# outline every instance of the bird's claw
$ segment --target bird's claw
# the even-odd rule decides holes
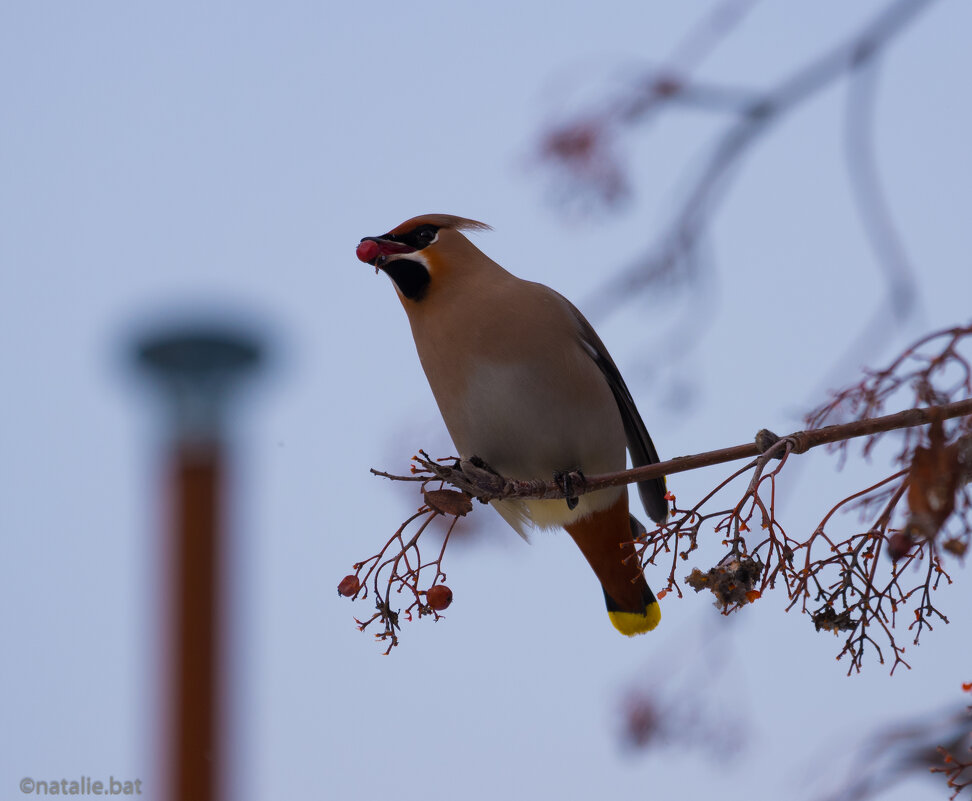
[[[554,481],[564,493],[566,502],[569,510],[575,509],[578,504],[578,498],[574,492],[574,475],[583,477],[579,470],[573,471],[555,472],[554,477]]]

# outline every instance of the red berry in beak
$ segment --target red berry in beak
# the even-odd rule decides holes
[[[380,249],[377,243],[372,240],[362,240],[356,249],[356,254],[359,260],[367,263],[373,261],[380,253]]]

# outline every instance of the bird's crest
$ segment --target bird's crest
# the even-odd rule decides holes
[[[390,231],[392,235],[404,234],[422,225],[433,225],[439,228],[448,228],[460,231],[466,230],[477,231],[492,230],[490,225],[470,219],[446,214],[426,214],[409,219]]]

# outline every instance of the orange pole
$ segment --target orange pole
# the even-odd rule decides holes
[[[223,796],[224,745],[222,700],[228,669],[222,655],[225,546],[222,495],[222,469],[227,408],[242,377],[254,371],[261,358],[261,345],[252,337],[239,331],[208,326],[177,329],[147,338],[137,346],[137,362],[153,379],[165,406],[169,425],[170,537],[170,566],[168,608],[170,619],[167,644],[172,657],[169,663],[165,773],[171,801],[219,801]]]
[[[174,702],[169,776],[172,783],[172,798],[182,801],[215,801],[219,796],[219,768],[223,761],[221,751],[223,739],[220,735],[222,662],[220,649],[222,578],[222,540],[220,499],[221,457],[217,444],[179,444],[176,449],[173,467],[175,491],[174,529],[171,533],[174,552],[172,586],[173,655],[171,696]]]

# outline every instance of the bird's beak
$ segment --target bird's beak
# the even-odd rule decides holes
[[[364,237],[356,248],[356,256],[363,262],[379,267],[390,255],[416,252],[415,248],[400,242],[379,237]]]

